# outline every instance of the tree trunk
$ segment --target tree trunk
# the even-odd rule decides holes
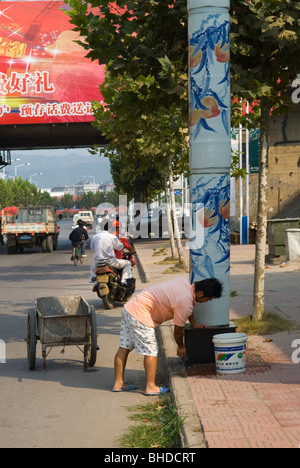
[[[185,264],[182,245],[180,235],[177,218],[176,214],[176,210],[175,197],[174,188],[173,173],[171,157],[168,157],[169,180],[170,185],[171,205],[171,212],[173,217],[174,227],[174,232],[178,253],[179,262],[181,263],[184,268]]]
[[[176,249],[175,244],[173,227],[172,222],[172,218],[170,208],[170,194],[168,184],[166,179],[165,184],[165,189],[166,203],[167,215],[169,227],[170,240],[171,252],[172,258],[176,258]]]
[[[267,200],[268,178],[268,163],[269,141],[269,127],[270,111],[271,107],[268,98],[261,98],[261,104],[260,143],[259,182],[258,202],[257,231],[256,245],[255,264],[254,289],[254,307],[253,320],[261,320],[264,313],[265,298],[264,294],[265,286],[265,264],[266,246],[267,224]]]

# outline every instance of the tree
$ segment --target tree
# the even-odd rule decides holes
[[[118,180],[127,179],[129,170],[135,175],[135,193],[139,193],[143,181],[150,171],[158,175],[151,180],[157,181],[160,192],[171,171],[176,174],[179,167],[178,161],[186,151],[186,134],[183,148],[178,149],[182,140],[182,128],[188,128],[187,95],[187,71],[188,61],[186,0],[167,0],[163,2],[118,0],[113,3],[107,0],[102,1],[100,7],[98,1],[91,1],[92,10],[75,0],[69,0],[71,21],[84,39],[79,43],[89,51],[87,56],[106,65],[106,77],[104,85],[100,87],[107,107],[105,114],[101,104],[94,103],[94,111],[97,125],[109,140],[111,158],[117,157],[122,159],[118,167],[123,171]],[[180,119],[172,117],[172,109],[176,109],[174,115],[180,115]],[[167,129],[167,133],[162,134],[161,128]],[[155,137],[159,132],[160,140]],[[166,127],[167,122],[172,132]]]
[[[254,292],[254,309],[253,320],[260,320],[264,312],[265,249],[267,224],[267,189],[270,116],[283,114],[291,110],[292,103],[288,95],[287,90],[294,78],[300,70],[300,8],[299,3],[292,0],[253,0],[249,1],[231,0],[231,58],[232,90],[234,95],[249,102],[260,101],[260,116],[259,120],[260,132],[260,146],[258,212],[258,225],[256,246]]]
[[[9,179],[6,181],[0,178],[0,208],[11,206],[45,205],[49,205],[53,206],[54,202],[49,193],[43,193],[33,184],[31,184],[28,180],[24,180],[20,177],[13,179]]]
[[[164,105],[148,114],[143,113],[133,120],[132,114],[136,109],[131,101],[141,104],[148,101],[154,77],[142,78],[135,80],[127,76],[112,78],[108,72],[105,82],[100,88],[106,101],[106,96],[110,103],[107,108],[98,103],[94,103],[95,124],[108,139],[109,143],[106,151],[111,160],[111,171],[118,189],[130,195],[135,195],[135,201],[150,201],[154,199],[162,191],[167,180],[170,181],[171,194],[174,174],[179,174],[188,169],[188,144],[187,135],[188,129],[184,128],[188,118],[183,118],[180,110],[173,104],[167,110]],[[176,240],[180,263],[184,266],[183,253],[175,214],[175,205],[173,196],[171,206],[173,206],[173,220],[176,233]],[[166,69],[167,73],[174,73],[174,68],[165,58],[167,64]],[[138,200],[136,198],[136,191],[137,180],[141,186]],[[141,84],[144,89],[140,94]],[[131,177],[134,172],[135,178]]]
[[[69,194],[64,194],[61,199],[60,201],[62,206],[66,208],[72,208],[74,206],[74,202],[73,195]]]
[[[100,87],[104,100],[108,104],[104,106],[100,103],[94,101],[93,106],[95,120],[94,124],[106,138],[109,144],[100,152],[110,158],[112,175],[117,188],[122,193],[126,193],[130,198],[134,197],[136,202],[142,202],[147,201],[163,190],[162,177],[158,170],[154,156],[148,153],[146,158],[143,154],[141,142],[146,131],[149,131],[149,123],[140,113],[138,107],[142,108],[149,97],[148,91],[153,79],[139,78],[135,80],[128,76],[114,76],[107,70],[105,82]],[[95,152],[99,151],[95,147]]]

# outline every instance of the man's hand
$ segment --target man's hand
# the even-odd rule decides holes
[[[178,346],[177,350],[177,354],[179,358],[184,359],[186,358],[186,350],[185,346]]]
[[[194,324],[193,328],[208,328],[208,326],[204,324]]]
[[[207,328],[209,327],[204,324],[201,324],[197,323],[195,319],[193,314],[189,317],[189,321],[192,327],[195,328]]]

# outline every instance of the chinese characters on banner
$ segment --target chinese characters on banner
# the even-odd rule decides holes
[[[0,124],[19,124],[81,122],[89,122],[93,120],[93,116],[91,104],[92,100],[103,101],[98,87],[104,80],[104,67],[92,62],[85,57],[86,51],[75,42],[78,38],[78,33],[73,31],[68,16],[62,9],[67,7],[63,1],[50,0],[52,1],[28,1],[0,2]]]

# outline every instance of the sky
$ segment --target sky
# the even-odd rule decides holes
[[[81,148],[76,149],[24,150],[12,151],[11,154],[12,165],[6,167],[5,174],[11,177],[15,176],[15,170],[18,177],[31,180],[39,188],[50,188],[58,186],[72,185],[84,180],[94,183],[104,183],[111,182],[110,165],[109,159],[98,155],[91,155],[87,149]],[[31,166],[20,166],[29,162]],[[41,173],[43,175],[35,175]]]

